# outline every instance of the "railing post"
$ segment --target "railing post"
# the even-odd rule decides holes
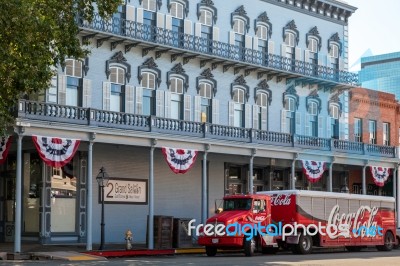
[[[291,136],[292,142],[292,147],[293,147],[297,146],[295,144],[296,138],[296,134],[292,134]]]
[[[366,155],[368,154],[367,145],[369,145],[365,143],[361,144],[363,145],[363,154]]]
[[[152,115],[151,116],[150,115],[148,119],[149,119],[148,123],[149,121],[149,131],[152,132],[153,132],[153,128],[155,125],[155,121],[156,123],[155,119],[156,117]]]
[[[335,139],[331,138],[330,141],[330,151],[333,151],[335,148],[335,144],[334,146]]]

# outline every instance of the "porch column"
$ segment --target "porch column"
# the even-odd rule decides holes
[[[290,189],[294,190],[295,188],[295,184],[296,180],[295,175],[295,164],[298,157],[298,154],[295,154],[293,161],[292,160],[291,172]]]
[[[154,248],[154,153],[155,145],[157,144],[157,140],[155,139],[151,139],[150,157],[149,170],[149,216],[148,227],[149,225],[148,232],[148,249],[153,250]]]
[[[207,194],[207,158],[208,150],[210,149],[210,145],[208,144],[206,144],[204,150],[203,159],[202,178],[202,189],[201,193],[202,197],[201,212],[201,222],[202,224],[206,224],[207,216],[208,218],[207,201],[208,201]]]
[[[14,241],[14,253],[21,253],[21,228],[22,220],[21,222],[22,202],[22,194],[21,196],[22,190],[22,144],[23,134],[25,130],[24,127],[18,126],[13,129],[18,136],[17,143],[17,155],[16,176],[15,199],[15,218]]]
[[[333,173],[333,167],[335,160],[334,156],[331,163],[330,162],[329,170],[328,185],[328,192],[332,192],[333,190],[332,180],[334,179],[332,179]]]
[[[363,195],[366,195],[367,194],[366,183],[366,171],[367,165],[365,165],[363,166],[362,175],[362,189]]]
[[[87,219],[86,220],[87,222],[86,227],[87,237],[86,250],[89,251],[93,249],[92,246],[92,216],[93,216],[92,212],[93,202],[92,204],[93,196],[92,198],[93,193],[92,180],[93,176],[92,172],[93,168],[93,148],[94,140],[96,136],[96,133],[90,133],[89,140],[88,152],[87,173],[87,211],[86,215]]]
[[[393,196],[396,200],[397,199],[397,195],[396,191],[397,185],[397,167],[394,167],[393,172]]]
[[[251,153],[252,153],[250,158],[249,167],[248,187],[248,194],[253,194],[253,166],[254,158],[256,153],[256,149],[252,149]]]

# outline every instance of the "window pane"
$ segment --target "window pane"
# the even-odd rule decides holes
[[[154,113],[154,105],[153,90],[143,89],[143,98],[142,109],[143,115],[153,115]]]
[[[172,94],[171,97],[171,118],[174,119],[181,119],[181,110],[182,106],[181,101],[181,95],[177,94]]]

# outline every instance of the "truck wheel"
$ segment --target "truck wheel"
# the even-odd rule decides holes
[[[393,245],[393,249],[399,249],[400,242],[400,238],[398,237],[397,236],[397,241],[398,243]]]
[[[207,256],[213,257],[214,256],[217,254],[217,248],[215,247],[206,246],[206,248],[205,248]]]
[[[362,247],[358,246],[347,246],[345,247],[347,251],[352,252],[357,252],[361,251]]]
[[[313,242],[311,236],[306,235],[302,233],[299,238],[299,243],[296,245],[295,246],[293,251],[297,254],[307,254],[311,253],[312,249]]]
[[[388,231],[385,233],[384,240],[384,245],[378,246],[377,247],[378,250],[381,251],[391,251],[393,248],[395,241],[394,237],[392,233],[393,232]]]
[[[244,252],[246,256],[253,256],[256,248],[256,242],[254,238],[253,237],[249,240],[246,239],[246,237],[244,237]]]

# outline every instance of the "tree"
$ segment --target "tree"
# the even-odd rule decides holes
[[[8,0],[0,2],[0,121],[0,136],[6,133],[8,127],[14,125],[14,115],[12,111],[15,107],[18,100],[23,96],[42,91],[49,87],[51,78],[55,73],[54,67],[64,62],[65,58],[84,58],[88,53],[80,43],[77,35],[79,29],[75,21],[78,15],[89,21],[94,17],[94,6],[97,6],[97,12],[105,19],[115,12],[121,0]]]

